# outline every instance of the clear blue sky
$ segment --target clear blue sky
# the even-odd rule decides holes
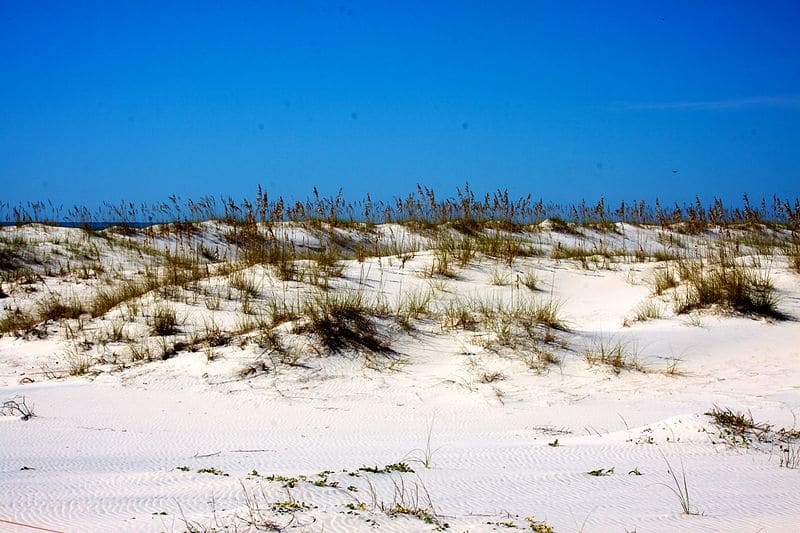
[[[446,196],[467,180],[477,192],[499,188],[556,201],[646,198],[678,199],[772,195],[800,196],[800,2],[767,2],[605,2],[223,2],[48,2],[0,0],[0,201],[14,203],[46,198],[56,203],[93,205],[104,200],[160,201],[172,194],[196,198],[203,195],[252,196],[260,182],[270,194],[306,198],[315,184],[326,195],[343,186],[348,198],[409,193],[419,181]]]

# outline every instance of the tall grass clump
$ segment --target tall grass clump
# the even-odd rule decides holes
[[[530,271],[518,278],[521,283],[531,291],[536,291],[539,281],[537,276],[535,272]]]
[[[675,287],[678,286],[678,281],[674,269],[669,266],[656,270],[653,275],[654,291],[655,295],[661,295],[666,291]]]
[[[42,322],[53,321],[63,319],[76,319],[84,312],[81,302],[75,298],[65,301],[59,296],[55,294],[51,294],[48,298],[39,302],[38,307],[38,321]]]
[[[650,301],[645,301],[638,305],[635,310],[635,320],[643,322],[649,320],[662,318],[662,309],[658,302]]]
[[[0,273],[3,273],[3,278],[6,278],[6,274],[18,269],[22,263],[22,259],[17,252],[18,246],[14,246],[12,242],[8,241],[3,237],[0,241]]]
[[[259,286],[253,277],[241,271],[236,271],[229,278],[229,286],[237,290],[242,298],[256,298],[260,293],[260,288]]]
[[[506,286],[511,284],[511,276],[510,272],[494,267],[489,274],[489,280],[492,285],[499,286]]]
[[[589,347],[584,350],[584,358],[590,366],[603,365],[609,367],[615,374],[619,374],[624,370],[630,370],[643,371],[643,368],[638,359],[638,355],[635,346],[618,340],[614,341],[603,339],[596,339]]]
[[[455,277],[456,275],[453,265],[457,259],[457,253],[459,249],[459,241],[447,232],[440,232],[437,236],[433,244],[433,261],[427,274],[429,277],[440,276],[451,278]],[[463,258],[458,259],[460,265],[465,265],[469,262]]]
[[[163,336],[171,335],[177,332],[177,317],[175,308],[166,304],[157,304],[154,309],[149,321],[154,335]]]
[[[349,349],[370,352],[383,352],[389,348],[380,337],[372,318],[377,312],[374,306],[369,305],[362,290],[339,293],[329,293],[309,299],[303,304],[302,311],[303,320],[294,328],[295,333],[313,334],[329,353],[337,353]]]
[[[404,291],[399,298],[397,305],[396,314],[400,322],[407,325],[411,319],[416,319],[429,313],[434,294],[431,289],[423,290],[417,289],[413,289],[408,291]]]
[[[562,344],[554,332],[558,330],[566,330],[566,326],[559,316],[559,303],[555,300],[540,301],[522,297],[509,304],[501,299],[473,297],[472,298],[455,298],[445,303],[439,310],[443,328],[485,332],[489,334],[486,340],[486,347],[495,350],[512,350],[539,370],[552,363],[559,363],[558,358],[545,346],[552,343]]]
[[[31,331],[39,322],[37,317],[20,309],[8,310],[5,315],[0,320],[0,335],[9,333],[18,336]]]
[[[153,282],[150,278],[146,277],[144,281],[127,281],[115,286],[102,289],[97,292],[89,303],[89,311],[93,317],[98,317],[103,315],[113,308],[122,303],[127,302],[139,297],[156,288],[157,284]]]
[[[766,273],[734,263],[706,267],[700,262],[682,268],[682,277],[686,283],[684,290],[675,292],[675,313],[684,314],[696,309],[705,309],[714,306],[741,313],[779,319],[786,318],[778,309],[778,300],[771,277]]]
[[[476,329],[478,325],[478,321],[471,311],[469,301],[461,298],[454,298],[443,305],[440,311],[442,318],[442,324],[444,328],[461,329],[471,331]]]
[[[33,311],[24,311],[20,309],[7,310],[5,315],[0,320],[0,334],[11,333],[17,335],[26,334],[35,330],[39,324],[54,321],[79,318],[84,311],[81,303],[77,298],[72,298],[65,301],[57,294],[53,293],[39,301]],[[40,335],[46,335],[46,328],[39,331]]]
[[[243,224],[234,224],[233,229],[225,235],[227,241],[231,244],[236,246],[239,252],[239,257],[247,266],[260,265],[272,265],[278,278],[284,281],[297,280],[298,270],[295,262],[299,258],[294,242],[290,240],[287,234],[277,236],[270,227],[268,232],[262,233],[254,220],[249,219]]]
[[[326,246],[319,250],[308,253],[306,264],[302,277],[312,284],[324,290],[329,290],[331,287],[331,278],[338,278],[342,276],[345,268],[341,262],[342,256],[341,252],[338,247],[334,245]]]
[[[490,230],[475,237],[477,250],[487,256],[502,260],[509,268],[513,263],[514,259],[521,256],[528,255],[526,250],[523,245],[523,240],[519,237],[510,232],[494,230]]]
[[[797,273],[800,274],[800,241],[794,239],[794,241],[785,246],[785,253],[788,259],[789,267]]]

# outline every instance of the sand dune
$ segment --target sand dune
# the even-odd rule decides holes
[[[386,350],[368,354],[353,345],[331,354],[315,334],[303,334],[302,316],[270,327],[284,343],[280,352],[241,323],[259,314],[245,311],[230,274],[213,261],[194,289],[161,294],[158,289],[137,296],[134,311],[120,304],[101,316],[54,321],[17,337],[10,332],[0,339],[0,400],[24,397],[37,415],[26,422],[10,411],[0,418],[0,531],[31,531],[10,521],[58,531],[181,531],[191,528],[246,530],[253,516],[280,529],[304,531],[432,531],[500,531],[550,526],[557,531],[793,531],[800,522],[800,470],[785,467],[786,447],[797,454],[798,438],[782,440],[779,428],[793,429],[800,402],[800,278],[779,254],[765,257],[743,248],[738,260],[771,275],[784,321],[714,307],[676,314],[670,292],[654,296],[653,276],[666,262],[596,254],[589,262],[552,256],[557,243],[611,249],[638,242],[641,249],[659,250],[659,229],[629,227],[624,235],[586,232],[581,238],[545,229],[523,237],[544,252],[506,262],[479,253],[450,277],[424,275],[438,259],[434,251],[341,260],[342,274],[329,279],[333,293],[359,292],[396,310],[407,295],[431,295],[428,309],[401,325],[392,311],[369,318]],[[87,302],[107,280],[56,271],[28,283],[5,283],[4,313],[36,309],[37,302],[53,293]],[[447,304],[472,300],[496,309],[558,301],[559,328],[534,324],[536,342],[519,329],[519,317],[456,328],[447,320]],[[264,307],[277,298],[296,302],[320,289],[306,280],[281,281],[264,265],[242,265],[240,272],[256,286],[247,306]],[[98,255],[110,277],[134,279],[156,258],[97,237]],[[770,436],[738,441],[705,414],[717,405],[773,425]],[[146,244],[151,248],[196,250],[199,245],[225,247],[228,261],[237,255],[219,227],[209,222],[184,242],[168,236]],[[80,230],[31,226],[1,230],[7,238],[15,231],[51,250],[87,244]],[[163,338],[150,334],[153,307],[169,301],[178,314],[177,332],[165,337],[178,348],[168,355],[156,355]],[[587,352],[619,345],[629,359],[619,368],[589,360]],[[207,339],[190,346],[211,320],[233,338],[213,347]],[[285,235],[301,248],[318,249],[320,236],[303,228],[293,228]],[[682,237],[687,253],[724,242],[713,236]],[[659,307],[660,318],[636,320],[642,302]],[[153,356],[133,362],[131,344],[149,346]],[[128,341],[104,338],[116,322],[123,323]],[[691,514],[684,513],[677,495],[685,476]],[[538,281],[535,291],[520,285],[520,278],[533,272]],[[379,231],[411,239],[402,226],[384,226]],[[78,358],[87,359],[85,371],[70,377]],[[541,362],[542,351],[550,352],[554,362]]]

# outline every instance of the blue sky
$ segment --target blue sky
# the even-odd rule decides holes
[[[445,196],[467,180],[477,192],[499,188],[561,202],[597,199],[661,199],[727,198],[800,195],[800,4],[793,2],[615,2],[420,2],[18,2],[2,0],[0,10],[0,201],[15,203],[43,199],[67,205],[94,205],[104,200],[161,201],[171,194],[196,198],[204,195],[253,196],[259,182],[272,195],[306,198],[315,184],[326,195],[342,187],[348,197],[404,195],[421,182]]]

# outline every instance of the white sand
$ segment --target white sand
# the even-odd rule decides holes
[[[781,453],[776,444],[728,445],[705,412],[716,406],[752,413],[754,420],[791,428],[800,405],[800,281],[781,257],[768,264],[781,300],[779,306],[792,320],[774,321],[709,312],[675,316],[665,295],[662,319],[624,324],[641,302],[652,298],[651,276],[658,263],[622,263],[603,269],[547,258],[517,258],[509,275],[535,270],[542,286],[532,297],[558,300],[570,331],[557,333],[567,346],[556,351],[562,362],[535,373],[511,350],[490,351],[480,333],[443,328],[439,319],[422,318],[410,334],[386,324],[397,365],[374,368],[358,354],[302,355],[302,366],[275,365],[266,375],[240,379],[236,372],[263,352],[252,344],[219,347],[212,362],[201,352],[181,352],[169,360],[135,364],[116,372],[110,362],[84,377],[46,378],[69,364],[64,327],[52,326],[47,338],[0,338],[0,401],[23,394],[38,416],[24,422],[15,416],[0,416],[0,531],[34,531],[11,521],[59,531],[184,531],[188,522],[198,527],[247,529],[237,517],[248,517],[245,495],[255,493],[269,520],[298,531],[431,531],[437,526],[411,516],[390,516],[383,512],[394,504],[429,509],[454,532],[529,529],[528,516],[548,523],[557,531],[796,531],[800,522],[800,470],[779,467]],[[348,263],[342,284],[362,285],[394,302],[414,287],[427,290],[431,281],[416,274],[432,262],[431,254],[421,251],[402,268],[397,258]],[[470,296],[512,301],[528,289],[488,284],[491,270],[507,268],[484,258],[461,271],[436,298]],[[599,338],[635,347],[645,372],[590,367],[580,352]],[[76,295],[91,294],[92,282],[61,282],[45,276],[42,286]],[[188,323],[200,323],[210,312],[201,301],[195,306],[178,304],[178,315]],[[688,487],[692,515],[683,514],[667,464]],[[414,473],[351,473],[364,466],[380,466],[405,461]],[[282,514],[269,509],[274,502],[290,500],[310,505],[310,509]],[[309,477],[290,488],[263,478],[272,474]],[[136,261],[110,248],[108,260],[136,272]],[[215,319],[221,324],[235,322],[238,312],[224,301]],[[264,292],[285,287],[254,268]],[[0,305],[29,305],[23,292],[14,290]],[[572,238],[546,232],[530,237],[546,243]],[[638,230],[640,242],[655,247],[655,231]],[[322,470],[338,487],[313,485]],[[110,342],[105,353],[127,354],[124,344]],[[588,471],[614,468],[612,475],[594,477]],[[676,360],[680,375],[661,373]],[[495,371],[500,378],[486,384],[480,378]],[[94,329],[106,328],[110,321],[93,320]],[[211,467],[227,475],[196,472]],[[68,237],[79,230],[57,230]]]

